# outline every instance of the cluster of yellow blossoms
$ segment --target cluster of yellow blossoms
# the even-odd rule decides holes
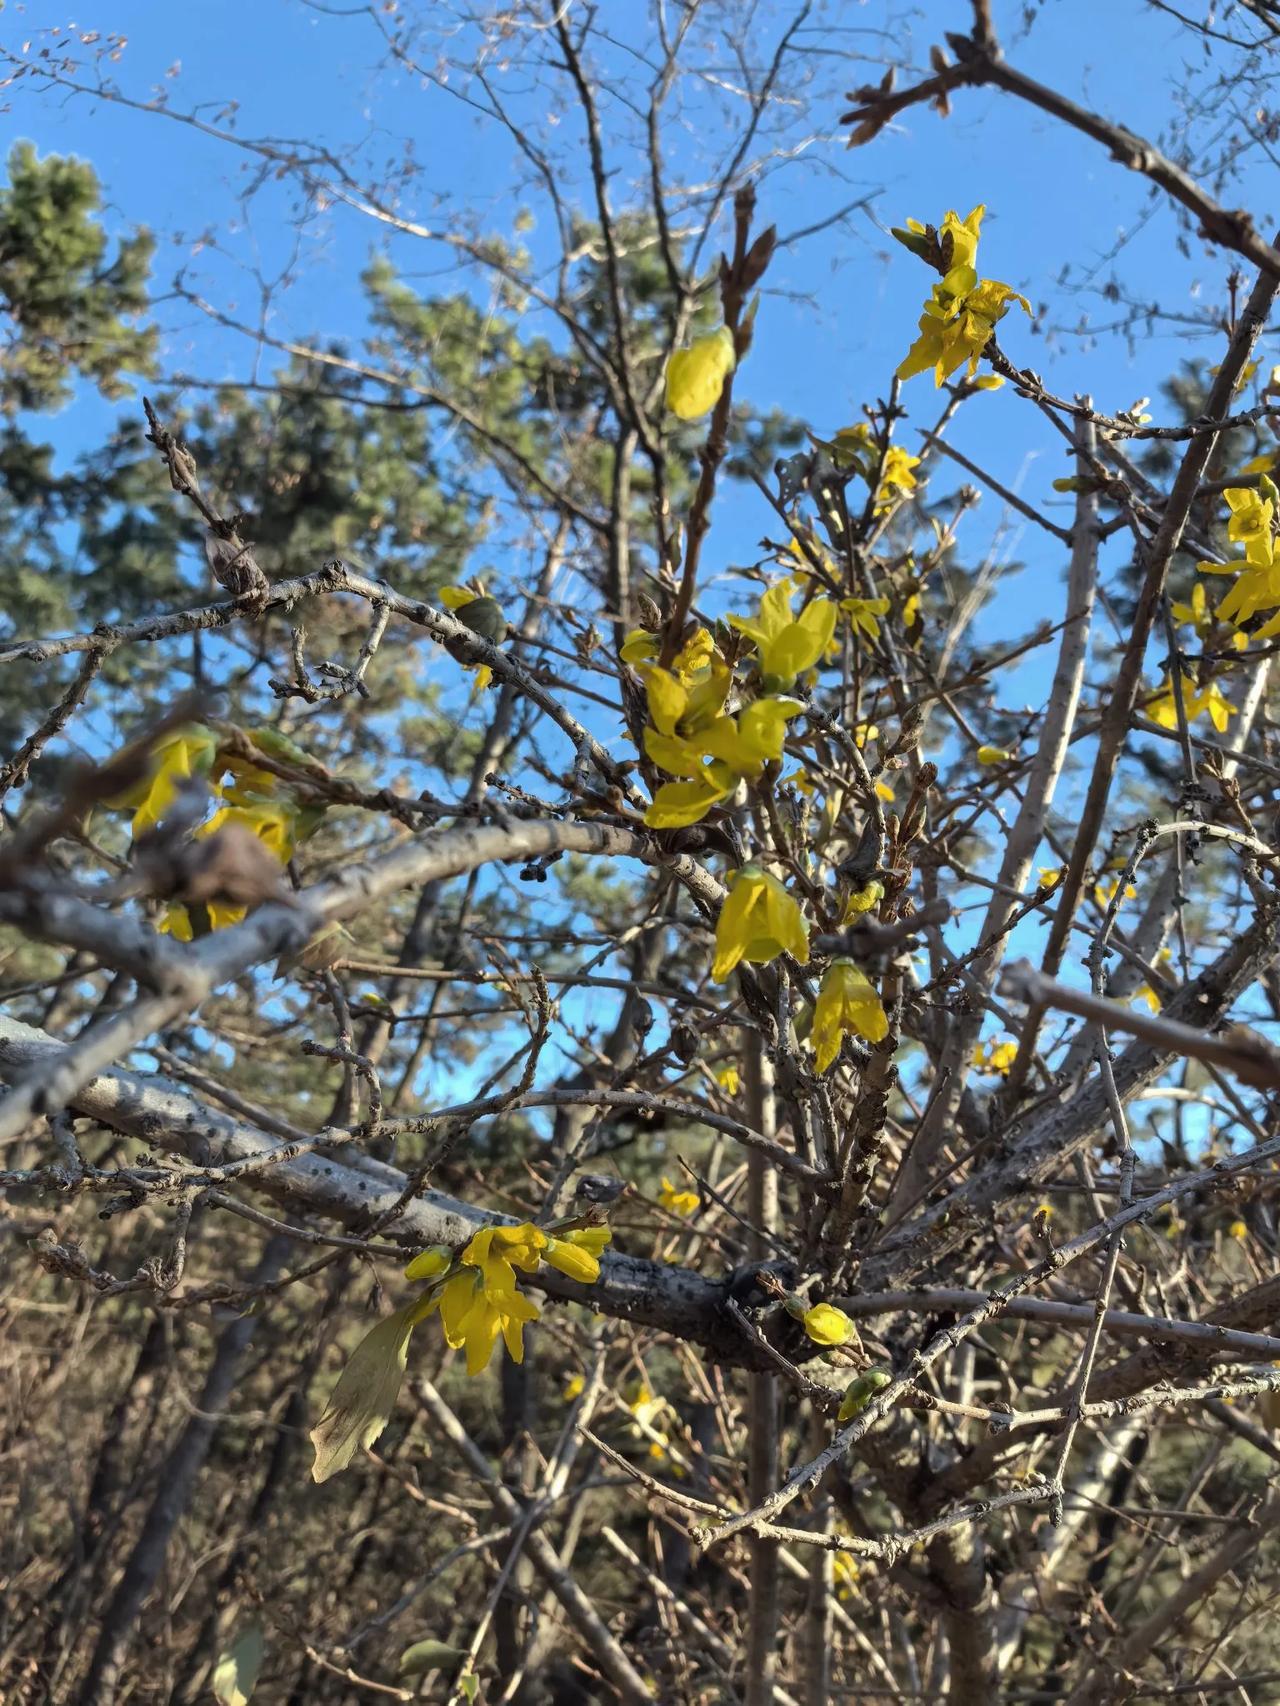
[[[1222,564],[1200,561],[1197,569],[1206,574],[1238,576],[1220,603],[1218,613],[1220,619],[1244,624],[1261,611],[1280,610],[1280,560],[1277,556],[1275,530],[1277,488],[1265,474],[1259,479],[1259,488],[1228,488],[1224,494],[1230,513],[1227,530],[1229,541],[1244,546],[1245,557]],[[1280,614],[1249,634],[1251,639],[1266,639],[1280,633]]]
[[[204,840],[233,825],[249,831],[284,868],[300,843],[316,829],[325,809],[322,804],[302,804],[280,777],[256,764],[233,746],[225,745],[217,732],[201,724],[187,724],[172,731],[150,747],[145,775],[130,789],[106,802],[110,810],[131,811],[131,833],[134,840],[155,829],[172,809],[183,786],[193,779],[203,780],[213,798],[221,803],[215,813],[194,831],[194,840]],[[193,919],[182,905],[169,905],[158,929],[187,943],[206,928],[216,930],[241,922],[248,908],[212,903],[206,907],[207,919]],[[246,731],[249,743],[265,757],[314,769],[311,759],[287,737],[271,727]]]
[[[696,823],[747,779],[758,779],[767,763],[781,762],[787,721],[804,708],[788,691],[821,660],[831,645],[839,608],[830,598],[814,597],[794,616],[795,587],[786,579],[764,592],[755,617],[730,616],[727,622],[754,645],[758,696],[734,716],[725,712],[734,674],[706,628],[696,628],[667,670],[658,663],[659,635],[640,628],[629,634],[620,654],[644,679],[649,721],[642,737],[647,758],[674,780],[661,784],[644,818],[649,828],[670,829]],[[740,963],[766,964],[785,951],[802,966],[809,961],[808,928],[800,907],[778,877],[750,863],[732,875],[717,927],[712,978],[723,983]],[[840,958],[826,970],[815,1006],[812,1039],[820,1072],[831,1068],[846,1033],[880,1042],[889,1024],[875,987],[852,961]],[[865,600],[854,621],[871,622],[887,608],[887,601]],[[869,896],[868,907],[884,893]]]
[[[457,1255],[447,1247],[433,1246],[420,1253],[405,1269],[407,1279],[431,1279],[434,1283],[416,1307],[415,1323],[438,1311],[446,1341],[452,1349],[465,1348],[468,1375],[477,1375],[487,1366],[500,1334],[513,1361],[522,1362],[524,1325],[540,1318],[540,1310],[518,1290],[516,1270],[531,1274],[544,1262],[582,1284],[592,1284],[599,1278],[600,1253],[612,1238],[609,1226],[576,1226],[547,1231],[524,1222],[516,1226],[490,1225],[477,1232]]]
[[[985,1042],[975,1046],[972,1061],[973,1066],[981,1072],[1007,1077],[1017,1055],[1018,1044],[1010,1039],[999,1042]]]
[[[1216,623],[1232,624],[1231,644],[1241,651],[1252,641],[1269,639],[1280,633],[1280,567],[1275,530],[1278,491],[1271,479],[1263,472],[1257,489],[1233,486],[1223,493],[1229,510],[1227,533],[1230,542],[1244,547],[1244,556],[1221,564],[1202,560],[1197,566],[1200,573],[1235,577],[1215,611],[1209,604],[1202,584],[1195,583],[1187,601],[1170,604],[1174,620],[1192,627],[1200,639],[1210,636]],[[1168,676],[1144,708],[1147,716],[1163,728],[1178,728],[1179,698],[1186,723],[1206,714],[1217,732],[1225,734],[1236,711],[1215,679],[1194,682],[1183,674],[1175,684]],[[1268,611],[1278,612],[1257,628],[1246,632],[1239,626]],[[1250,464],[1245,472],[1256,472],[1256,464]]]
[[[742,777],[758,778],[767,762],[780,762],[786,722],[803,708],[798,700],[775,696],[758,698],[735,717],[724,713],[724,705],[733,682],[732,672],[706,629],[698,628],[673,661],[670,671],[649,660],[659,652],[657,636],[640,629],[629,635],[620,655],[635,666],[645,681],[650,724],[644,731],[645,752],[655,765],[678,780],[660,786],[644,820],[652,828],[677,828],[698,822],[712,806],[729,797]]]
[[[962,221],[954,211],[947,212],[937,233],[917,220],[908,220],[905,230],[895,229],[893,234],[912,251],[944,272],[940,283],[934,286],[918,323],[920,335],[895,373],[901,381],[933,368],[937,386],[966,363],[971,380],[998,323],[1015,301],[1030,315],[1029,301],[1006,284],[979,277],[975,265],[981,223],[986,207],[979,205]],[[989,383],[1000,384],[999,376],[991,376]]]
[[[530,1224],[483,1226],[458,1253],[445,1246],[431,1246],[413,1259],[405,1270],[407,1278],[430,1280],[429,1288],[373,1327],[350,1356],[311,1437],[316,1451],[311,1475],[320,1484],[347,1467],[357,1449],[369,1447],[378,1439],[392,1414],[407,1363],[408,1344],[415,1327],[438,1311],[448,1345],[465,1349],[468,1375],[477,1375],[487,1366],[500,1335],[514,1361],[523,1361],[523,1328],[541,1313],[519,1290],[516,1272],[533,1273],[543,1261],[580,1283],[591,1284],[599,1277],[601,1252],[612,1236],[607,1225],[584,1225],[578,1220],[543,1229]]]
[[[740,963],[766,964],[785,951],[801,966],[809,960],[808,927],[800,907],[778,878],[753,863],[732,874],[717,925],[712,979],[723,983]],[[814,1007],[811,1036],[817,1070],[824,1073],[836,1062],[845,1035],[857,1035],[872,1043],[882,1042],[888,1033],[888,1019],[878,993],[868,977],[851,959],[835,958],[824,973]],[[879,883],[867,887],[884,894]]]

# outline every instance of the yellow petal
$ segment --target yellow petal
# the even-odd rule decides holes
[[[845,1344],[853,1337],[856,1331],[854,1322],[846,1313],[827,1303],[819,1303],[803,1313],[802,1320],[805,1332],[811,1341],[826,1347],[833,1347]]]
[[[733,335],[726,326],[696,341],[689,349],[675,352],[668,362],[666,389],[667,408],[681,419],[690,420],[699,418],[710,412],[719,400],[727,377],[737,363]]]

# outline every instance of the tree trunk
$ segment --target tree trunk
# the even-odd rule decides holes
[[[158,1475],[159,1488],[104,1617],[103,1626],[87,1677],[77,1695],[77,1706],[110,1706],[116,1698],[141,1611],[163,1568],[175,1530],[186,1509],[217,1430],[219,1416],[232,1396],[241,1362],[259,1324],[257,1315],[240,1315],[222,1330],[197,1405],[197,1413],[190,1417]],[[292,1241],[282,1234],[269,1240],[249,1284],[269,1283],[279,1272]]]

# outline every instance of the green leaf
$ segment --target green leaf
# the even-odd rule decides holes
[[[473,1706],[478,1694],[479,1686],[479,1679],[473,1671],[468,1670],[458,1677],[458,1688],[465,1696],[470,1706]]]
[[[468,1658],[466,1650],[432,1639],[425,1639],[412,1645],[402,1653],[399,1663],[399,1673],[403,1676],[418,1676],[433,1670],[440,1670],[452,1675]]]
[[[415,1299],[372,1329],[350,1357],[321,1417],[309,1435],[316,1451],[312,1471],[314,1482],[321,1483],[348,1466],[356,1450],[372,1446],[384,1429],[395,1405],[407,1361],[407,1347],[410,1334],[423,1313],[422,1299]]]
[[[253,1626],[239,1634],[229,1648],[221,1654],[214,1668],[211,1685],[214,1697],[221,1706],[248,1706],[262,1666],[265,1650],[264,1636],[260,1628]]]

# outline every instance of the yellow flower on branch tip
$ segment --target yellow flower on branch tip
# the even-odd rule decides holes
[[[711,767],[705,774],[694,780],[667,783],[661,786],[645,813],[644,821],[647,827],[665,829],[686,827],[700,821],[712,807],[728,797],[736,785],[736,778],[730,774],[717,780]]]
[[[737,1066],[731,1064],[719,1070],[715,1075],[716,1081],[727,1096],[733,1097],[738,1094],[740,1086],[740,1074]]]
[[[133,810],[131,833],[135,839],[156,826],[170,809],[183,782],[191,776],[209,776],[214,765],[218,742],[217,736],[202,724],[183,725],[155,743],[147,754],[147,773],[143,780],[124,792],[103,802],[112,810]]]
[[[1213,610],[1208,604],[1203,583],[1197,581],[1192,587],[1189,603],[1171,602],[1170,613],[1175,621],[1192,626],[1198,635],[1203,635],[1213,628],[1215,618]]]
[[[656,666],[643,669],[649,713],[654,729],[668,737],[695,732],[718,718],[732,683],[732,674],[724,660],[714,653],[706,668],[689,672],[684,679],[674,673]]]
[[[1201,573],[1238,576],[1218,607],[1218,619],[1238,624],[1249,621],[1258,611],[1280,607],[1280,567],[1273,530],[1275,507],[1273,499],[1249,488],[1229,488],[1225,494],[1231,513],[1228,525],[1228,536],[1233,542],[1245,544],[1245,557],[1221,565],[1202,560],[1197,566]],[[1276,632],[1274,624],[1267,624],[1268,631]]]
[[[737,364],[733,333],[723,325],[712,333],[697,340],[687,349],[674,352],[668,363],[666,381],[666,407],[681,420],[693,420],[708,414],[720,399],[726,379]]]
[[[1251,459],[1237,472],[1235,477],[1239,478],[1254,474],[1264,473],[1272,475],[1278,455],[1275,451],[1269,451]],[[1280,372],[1279,368],[1273,370],[1271,384],[1277,384],[1276,374]]]
[[[755,865],[747,865],[735,874],[718,918],[715,941],[716,951],[711,975],[714,982],[724,982],[742,960],[757,964],[767,963],[786,951],[802,965],[808,962],[808,928],[799,906],[779,880]]]
[[[807,1337],[816,1344],[829,1348],[844,1345],[856,1335],[855,1323],[845,1312],[828,1303],[819,1303],[804,1312],[801,1319]]]
[[[917,488],[917,481],[912,470],[920,465],[922,459],[917,456],[911,456],[903,447],[894,445],[889,447],[876,496],[875,509],[877,513],[883,513],[891,508],[896,499],[895,495],[906,496]]]
[[[714,641],[706,627],[697,627],[671,662],[671,672],[687,689],[697,671],[709,666],[715,653]],[[656,662],[661,652],[661,636],[640,627],[629,632],[619,653],[621,660],[637,666]]]
[[[791,606],[794,589],[789,579],[782,579],[762,595],[758,616],[754,618],[728,617],[729,624],[756,644],[762,675],[787,684],[821,660],[831,641],[837,617],[837,607],[831,600],[819,597],[812,600],[796,619],[792,617]]]
[[[696,780],[708,797],[708,805],[730,793],[739,777],[757,778],[766,763],[781,761],[787,721],[805,708],[799,700],[770,698],[756,701],[736,717],[717,716],[686,733],[668,733],[650,726],[643,731],[646,755],[667,774]],[[679,724],[682,729],[689,719],[684,717]],[[697,791],[689,797],[696,802]]]
[[[642,628],[637,628],[628,632],[619,651],[621,661],[636,665],[649,662],[655,662],[660,654],[661,646],[658,636],[654,633]]]
[[[981,745],[977,750],[977,761],[984,766],[994,766],[1010,761],[1013,757],[1013,753],[1006,749],[990,745]]]
[[[754,701],[735,718],[720,717],[695,738],[713,758],[725,764],[739,776],[757,777],[766,762],[781,762],[787,722],[804,709],[802,702],[791,698],[770,697]]]
[[[210,820],[196,831],[196,837],[202,839],[211,837],[224,828],[235,824],[248,830],[285,866],[296,850],[296,813],[291,803],[282,800],[256,802],[251,805],[224,806],[218,810]]]
[[[196,938],[189,913],[186,907],[175,902],[167,906],[156,927],[158,933],[165,934],[182,943],[190,943]],[[248,912],[247,907],[224,905],[210,902],[207,906],[209,928],[213,931],[230,928],[244,921]]]
[[[1150,984],[1144,983],[1135,990],[1132,999],[1136,1000],[1141,999],[1145,1001],[1152,1013],[1160,1013],[1162,1006],[1162,1002],[1160,996]]]
[[[593,1284],[598,1280],[600,1272],[600,1254],[612,1237],[611,1228],[603,1225],[568,1231],[558,1236],[549,1235],[542,1257],[548,1264],[567,1276],[584,1284]]]
[[[842,1601],[851,1597],[857,1586],[861,1574],[853,1553],[840,1549],[833,1556],[833,1584],[838,1598]]]
[[[981,1071],[1006,1076],[1017,1056],[1018,1046],[1013,1040],[1004,1042],[979,1044],[975,1049],[972,1058],[972,1064]]]
[[[878,618],[889,612],[890,602],[887,597],[869,598],[850,597],[840,601],[840,608],[850,619],[850,623],[855,632],[864,634],[871,640],[877,640],[880,632]]]
[[[1255,556],[1248,548],[1270,543],[1274,518],[1274,504],[1258,490],[1251,488],[1229,488],[1223,493],[1231,513],[1227,529],[1229,541],[1245,544],[1247,557],[1252,561],[1269,561],[1271,554],[1269,548]]]
[[[1065,873],[1065,866],[1056,867],[1039,867],[1039,888],[1054,888],[1061,881]]]
[[[901,381],[933,368],[936,386],[941,386],[946,378],[967,363],[969,378],[975,377],[979,360],[1010,303],[1017,301],[1029,316],[1031,312],[1028,300],[998,280],[979,280],[971,264],[957,263],[934,288],[917,323],[920,334],[895,373]]]
[[[844,903],[840,921],[843,926],[869,911],[884,898],[885,890],[883,882],[878,879],[872,879],[858,889],[851,892]]]
[[[493,1224],[481,1228],[461,1251],[460,1261],[465,1265],[479,1269],[485,1291],[495,1294],[504,1294],[514,1291],[516,1286],[515,1267],[527,1272],[535,1271],[548,1242],[547,1234],[529,1222],[512,1226]]]
[[[538,1308],[516,1290],[490,1290],[480,1273],[461,1271],[445,1283],[432,1306],[438,1306],[446,1341],[452,1349],[465,1348],[468,1376],[476,1376],[487,1366],[500,1334],[513,1361],[520,1363],[523,1359],[523,1332],[525,1325],[541,1318]]]
[[[1201,714],[1208,714],[1216,731],[1220,733],[1227,731],[1230,717],[1236,715],[1237,711],[1224,696],[1216,680],[1198,690],[1193,690],[1186,676],[1178,678],[1183,708],[1188,724]],[[1163,728],[1176,729],[1178,725],[1177,707],[1172,683],[1166,680],[1159,693],[1145,707],[1147,716]]]
[[[1232,1221],[1228,1229],[1228,1236],[1238,1241],[1244,1241],[1248,1236],[1248,1226],[1243,1220],[1237,1219]]]
[[[567,1378],[561,1395],[565,1402],[571,1402],[577,1399],[585,1388],[585,1376],[581,1373],[577,1373]]]
[[[687,1216],[697,1211],[700,1206],[701,1199],[696,1191],[679,1189],[665,1174],[662,1178],[658,1199],[659,1204],[670,1213],[681,1216]]]
[[[656,1420],[670,1409],[667,1400],[654,1394],[647,1384],[643,1381],[633,1384],[625,1400],[627,1409],[636,1420],[630,1431],[638,1438],[649,1438],[649,1455],[656,1459],[665,1459],[670,1439],[666,1432],[654,1426]]]
[[[843,1037],[847,1034],[855,1034],[874,1044],[883,1041],[888,1033],[888,1019],[879,995],[871,981],[853,961],[842,958],[834,960],[823,977],[815,1006],[810,1040],[815,1052],[815,1065],[820,1073],[827,1072],[838,1057]]]
[[[1217,614],[1220,620],[1228,621],[1237,626],[1247,622],[1260,611],[1273,609],[1280,605],[1280,558],[1273,556],[1264,561],[1236,560],[1223,566],[1203,561],[1198,564],[1199,572],[1217,574],[1238,574],[1233,585],[1219,603]]]
[[[944,265],[950,270],[962,266],[973,266],[976,260],[981,225],[986,209],[985,204],[977,204],[962,221],[953,209],[945,213],[939,232]]]

